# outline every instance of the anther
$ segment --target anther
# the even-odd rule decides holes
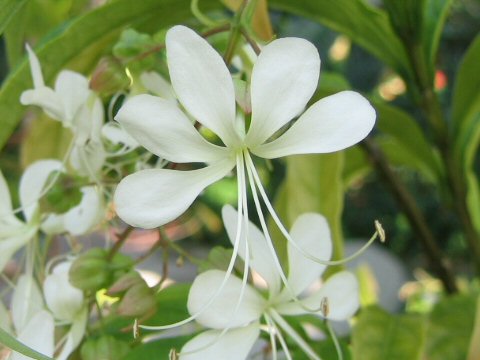
[[[381,224],[378,220],[375,220],[374,222],[376,230],[380,238],[380,240],[383,244],[385,242],[386,238],[385,230],[383,228]]]
[[[323,297],[321,300],[320,305],[321,312],[324,317],[327,318],[329,314],[329,302],[327,297]]]

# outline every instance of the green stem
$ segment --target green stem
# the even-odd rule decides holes
[[[228,42],[227,49],[224,56],[224,60],[227,65],[230,63],[234,55],[237,44],[241,34],[241,29],[242,27],[241,22],[242,16],[248,2],[248,0],[243,0],[239,8],[234,17],[231,25],[230,34]]]
[[[135,228],[129,225],[122,233],[118,235],[118,239],[110,250],[107,259],[110,260],[114,257],[114,255],[118,252],[125,242],[130,234],[134,229]]]
[[[406,216],[412,229],[420,242],[429,263],[429,267],[433,270],[443,283],[445,290],[449,293],[453,293],[458,292],[450,262],[443,253],[436,242],[435,237],[428,226],[425,218],[412,195],[391,168],[385,156],[377,146],[369,139],[365,139],[361,144],[366,151],[376,170],[378,171],[402,210]]]
[[[409,50],[408,52],[415,75],[416,86],[419,93],[415,98],[433,130],[435,142],[442,156],[446,171],[446,179],[453,201],[453,208],[460,222],[464,232],[466,240],[471,251],[477,274],[480,274],[480,235],[476,230],[470,215],[466,201],[467,187],[467,183],[461,166],[456,160],[454,156],[451,135],[439,101],[433,87],[433,81],[432,77],[429,73],[428,66],[422,49],[420,44],[406,44]]]

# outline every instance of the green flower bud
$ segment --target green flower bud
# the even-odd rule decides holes
[[[101,58],[96,67],[92,75],[90,82],[90,88],[100,94],[107,96],[111,95],[130,86],[131,80],[127,75],[125,69],[119,60],[111,56]]]
[[[111,274],[109,269],[106,250],[98,248],[94,248],[83,254],[73,262],[69,272],[69,280],[72,285],[84,291],[96,291],[107,286],[111,277]]]
[[[122,358],[129,352],[130,348],[127,343],[116,339],[112,336],[106,335],[96,339],[90,339],[85,342],[82,347],[80,351],[82,360],[116,360]]]

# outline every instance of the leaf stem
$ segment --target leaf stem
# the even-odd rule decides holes
[[[454,293],[458,292],[450,261],[446,257],[436,242],[435,237],[428,226],[427,222],[413,197],[391,168],[385,156],[381,151],[371,140],[367,138],[361,144],[363,148],[367,153],[375,168],[380,174],[409,221],[411,227],[423,247],[428,261],[431,268],[441,280],[447,293]]]

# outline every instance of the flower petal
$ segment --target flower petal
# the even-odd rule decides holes
[[[65,113],[62,101],[58,95],[51,89],[47,87],[41,87],[37,88],[23,91],[20,98],[20,102],[24,105],[35,105],[40,107],[44,110],[47,115],[56,120],[62,121],[65,117]]]
[[[42,73],[40,64],[38,59],[36,55],[29,45],[30,44],[26,44],[26,48],[29,60],[30,67],[34,88],[38,88],[43,87],[45,86]]]
[[[142,94],[129,99],[122,107],[115,118],[130,135],[140,144],[158,156],[177,163],[190,162],[211,162],[226,157],[226,149],[209,143],[199,134],[190,121],[175,104],[164,99],[146,94]]]
[[[71,323],[79,312],[83,305],[83,292],[70,284],[68,272],[72,262],[65,262],[56,266],[51,274],[46,277],[43,286],[43,291],[47,305],[54,315],[56,319],[67,321]]]
[[[313,213],[307,213],[299,216],[294,223],[290,232],[292,239],[300,248],[313,255],[323,260],[329,260],[332,253],[332,244],[329,226],[326,219],[319,214]],[[298,295],[309,287],[314,281],[318,279],[323,272],[326,266],[315,262],[307,258],[292,245],[288,243],[289,276],[288,277],[289,283],[295,295]]]
[[[251,84],[252,119],[246,140],[250,147],[263,143],[279,129],[302,111],[313,94],[317,86],[320,69],[320,59],[317,50],[313,44],[306,40],[298,38],[282,38],[274,41],[264,47],[253,68]]]
[[[268,283],[271,293],[277,293],[280,285],[280,277],[269,249],[266,243],[266,239],[262,232],[251,222],[249,220],[248,236],[250,255],[250,267],[259,273],[266,282]],[[238,213],[231,205],[225,205],[222,209],[222,217],[230,242],[234,245],[237,229],[237,219]],[[238,253],[241,258],[245,260],[245,247],[244,226],[242,220],[242,236],[240,237],[240,241]]]
[[[0,219],[0,271],[2,271],[8,262],[18,250],[27,244],[33,237],[37,230],[36,226],[29,226],[20,222],[17,224],[11,224],[5,225],[4,219]]]
[[[265,305],[265,301],[255,289],[246,283],[243,296],[235,314],[234,311],[240,296],[242,285],[242,280],[232,275],[227,280],[221,292],[217,295],[215,299],[195,320],[206,327],[217,329],[240,327],[260,319]],[[208,303],[218,290],[226,274],[224,271],[216,270],[209,270],[197,276],[194,281],[190,289],[187,305],[189,313],[193,315],[197,313]]]
[[[131,149],[135,148],[139,146],[138,142],[126,132],[120,124],[112,121],[105,124],[102,128],[101,132],[104,137],[108,140],[114,144],[121,144]]]
[[[158,73],[154,71],[147,72],[143,72],[140,76],[140,80],[142,84],[147,90],[160,97],[164,99],[169,101],[176,102],[176,98],[172,88],[171,84],[167,81]]]
[[[44,305],[43,298],[41,293],[33,278],[31,276],[21,275],[18,280],[14,291],[11,303],[12,321],[17,332],[21,332],[25,327],[30,319],[37,313],[43,309]]]
[[[94,186],[81,187],[82,197],[80,204],[70,209],[64,216],[64,228],[73,235],[81,235],[86,233],[102,220],[101,214],[102,206],[102,202],[101,195]]]
[[[64,107],[65,115],[61,120],[66,124],[71,124],[80,107],[86,102],[88,97],[91,92],[89,89],[88,79],[79,73],[68,70],[63,70],[58,74],[55,84],[55,91],[61,99]]]
[[[29,319],[29,321],[23,330],[19,334],[17,338],[22,343],[46,356],[52,357],[54,352],[54,320],[49,312],[42,310]],[[12,360],[31,360],[31,358],[29,357],[13,351],[9,359]]]
[[[180,355],[180,360],[195,360],[216,359],[245,360],[254,344],[259,337],[260,327],[258,323],[254,323],[250,325],[240,328],[236,328],[229,331],[219,338],[220,330],[212,330],[203,332],[196,336],[185,344],[182,349],[181,353],[193,352],[190,354]]]
[[[56,358],[56,360],[66,360],[73,351],[80,343],[85,333],[86,326],[88,318],[88,312],[86,307],[73,319],[73,323],[69,331],[66,336],[66,340],[59,355]]]
[[[270,159],[289,155],[315,153],[328,153],[338,151],[353,145],[365,138],[374,126],[376,115],[374,108],[362,95],[352,91],[344,91],[319,100],[314,104],[282,135],[272,142],[258,146],[251,151],[259,156]]]
[[[119,183],[114,196],[115,207],[119,217],[129,224],[133,226],[149,229],[163,225],[175,219],[187,210],[187,209],[203,189],[212,183],[224,177],[234,167],[234,161],[229,159],[201,169],[189,171],[182,171],[162,169],[151,169],[143,170],[128,176]]]
[[[323,298],[327,298],[328,303],[329,312],[326,318],[332,320],[339,321],[348,319],[358,310],[359,304],[359,294],[358,281],[352,273],[344,271],[332,275],[319,290],[301,301],[307,308],[319,308]],[[305,311],[298,303],[290,302],[278,306],[277,309],[280,313],[287,315],[295,315],[304,314]],[[318,314],[323,316],[319,311]]]
[[[184,26],[175,26],[167,32],[166,41],[167,59],[172,85],[180,102],[194,118],[217,134],[227,146],[238,142],[238,137],[234,129],[235,113],[235,95],[231,76],[221,56],[211,47],[209,43],[198,35],[192,30]]]
[[[12,206],[10,192],[6,181],[4,177],[2,172],[0,170],[0,224],[6,223],[2,220],[7,217],[9,218],[8,223],[21,223],[15,217],[12,212],[13,211]],[[14,217],[14,220],[9,219]]]
[[[45,186],[49,177],[52,172],[62,170],[62,163],[57,160],[39,160],[27,167],[20,180],[19,192],[20,200],[26,219],[31,220],[38,206],[38,201],[40,200],[41,194]]]

